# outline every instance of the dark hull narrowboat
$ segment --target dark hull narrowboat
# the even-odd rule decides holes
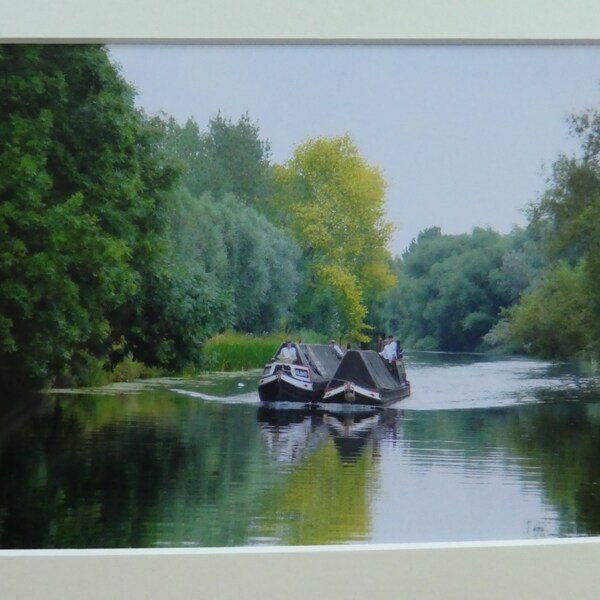
[[[403,358],[388,364],[376,351],[367,350],[363,351],[349,350],[345,355],[339,366],[325,390],[321,404],[323,408],[328,409],[334,405],[343,409],[356,409],[360,407],[384,407],[410,395],[410,384],[406,378]]]
[[[294,408],[299,406],[312,405],[322,400],[325,389],[341,360],[329,346],[316,344],[300,344],[292,345],[296,351],[297,360],[289,362],[277,358],[285,344],[280,347],[271,361],[265,365],[258,386],[258,391],[261,402],[276,405],[282,408]]]

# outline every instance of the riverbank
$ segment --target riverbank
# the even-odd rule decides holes
[[[126,355],[113,369],[108,369],[104,361],[86,355],[79,361],[77,374],[65,374],[49,387],[72,388],[89,388],[153,378],[168,377],[188,377],[204,373],[247,371],[261,367],[270,360],[284,339],[300,340],[310,343],[327,343],[326,336],[306,330],[295,333],[273,333],[257,335],[230,331],[215,336],[206,341],[200,351],[198,365],[192,365],[180,372],[169,372],[148,366],[134,359],[131,354]]]

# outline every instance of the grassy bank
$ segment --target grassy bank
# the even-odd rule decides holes
[[[326,338],[311,331],[303,331],[296,334],[276,333],[272,334],[256,335],[233,332],[227,332],[209,339],[201,349],[201,369],[191,368],[181,373],[167,373],[159,369],[149,367],[128,355],[112,369],[107,369],[105,361],[83,353],[78,355],[71,372],[62,374],[54,381],[49,383],[48,387],[72,388],[83,387],[96,387],[113,383],[164,376],[194,376],[199,370],[209,372],[242,371],[261,367],[270,360],[279,346],[285,339],[300,340],[310,343],[326,343]]]
[[[261,367],[270,360],[280,344],[286,339],[296,341],[300,340],[311,343],[326,343],[326,339],[321,335],[308,331],[303,331],[296,334],[282,334],[253,335],[234,332],[228,332],[211,338],[204,346],[202,350],[202,367],[209,371],[235,371],[252,369]]]

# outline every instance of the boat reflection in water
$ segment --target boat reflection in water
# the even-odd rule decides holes
[[[332,439],[338,455],[343,462],[359,460],[368,442],[372,440],[376,442],[387,434],[394,436],[403,417],[403,411],[391,408],[366,410],[361,412],[337,412],[306,410],[285,410],[261,407],[258,411],[258,420],[262,435],[273,458],[279,463],[296,464],[302,462]]]
[[[382,454],[380,440],[391,435],[389,430],[397,427],[402,414],[394,409],[347,414],[313,410],[304,411],[261,408],[258,413],[259,426],[272,460],[281,477],[261,501],[265,509],[257,523],[257,538],[262,544],[311,545],[365,542],[372,540],[372,508],[377,494]]]

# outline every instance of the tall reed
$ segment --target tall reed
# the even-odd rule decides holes
[[[281,343],[289,338],[295,342],[300,340],[311,343],[325,343],[323,336],[309,331],[303,331],[298,334],[280,333],[258,335],[229,332],[220,334],[208,340],[203,347],[201,355],[202,361],[202,368],[211,371],[240,371],[261,367],[271,359]]]

